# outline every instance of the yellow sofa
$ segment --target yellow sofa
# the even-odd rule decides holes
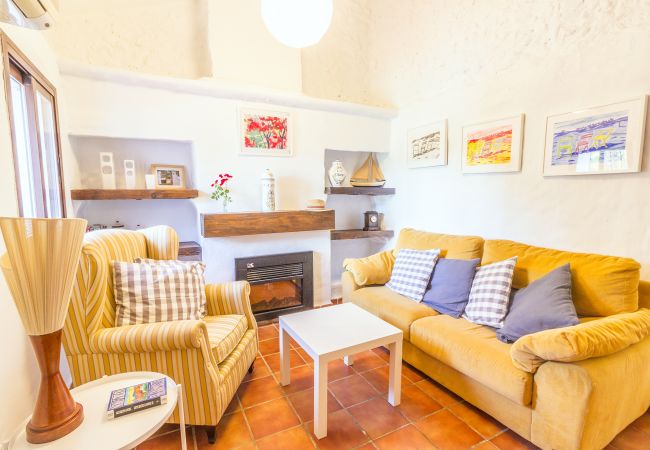
[[[247,282],[234,282],[206,286],[207,314],[203,320],[186,320],[115,327],[115,303],[112,289],[111,260],[131,262],[137,257],[159,259],[177,259],[179,242],[176,232],[170,227],[158,226],[139,231],[105,230],[88,233],[85,237],[75,285],[64,328],[63,343],[73,380],[73,384],[77,386],[104,376],[131,371],[153,371],[163,373],[183,385],[185,419],[188,424],[214,426],[218,423],[248,370],[254,362],[258,348],[257,327],[249,302],[250,287]],[[177,408],[170,420],[176,424],[180,420]],[[207,429],[210,441],[214,440],[214,428]]]
[[[632,259],[551,250],[508,241],[438,234],[406,229],[399,234],[395,248],[366,258],[344,260],[343,301],[351,301],[404,331],[403,359],[541,448],[561,450],[603,448],[622,430],[650,407],[650,297],[650,282],[639,281],[640,265]],[[464,259],[481,258],[483,264],[518,256],[513,285],[519,289],[566,262],[571,263],[574,304],[581,320],[580,325],[556,330],[548,330],[523,337],[514,344],[500,343],[492,329],[438,313],[425,305],[413,302],[383,286],[389,280],[395,255],[400,248],[440,248],[442,257]]]

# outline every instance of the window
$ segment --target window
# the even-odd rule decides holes
[[[65,217],[65,208],[63,197],[63,190],[55,89],[40,73],[6,36],[2,35],[3,58],[5,70],[5,85],[11,126],[19,209],[21,217]]]

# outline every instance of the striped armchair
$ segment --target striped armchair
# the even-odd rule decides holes
[[[166,374],[184,386],[184,405],[187,424],[216,426],[249,368],[251,368],[258,350],[257,327],[249,302],[250,287],[247,282],[235,282],[206,286],[207,316],[202,320],[186,320],[115,327],[115,304],[112,287],[111,260],[131,262],[138,257],[158,259],[177,259],[179,242],[176,232],[168,226],[157,226],[139,231],[105,230],[88,233],[85,237],[74,289],[64,329],[63,344],[75,386],[104,376],[130,371],[154,371]],[[179,414],[175,411],[170,421],[178,424]],[[207,434],[213,440],[212,427]]]

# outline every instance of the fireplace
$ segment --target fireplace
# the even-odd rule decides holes
[[[236,280],[247,280],[251,286],[251,293],[250,298],[253,313],[258,321],[273,319],[281,315],[313,308],[313,252],[301,252],[240,258],[235,258]]]

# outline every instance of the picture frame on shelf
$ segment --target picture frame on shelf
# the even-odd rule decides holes
[[[491,121],[464,126],[462,130],[462,173],[471,173],[516,172],[521,170],[524,124],[524,113],[513,116]]]
[[[407,140],[406,144],[407,154],[407,168],[413,168],[440,166],[447,166],[448,156],[447,129],[447,119],[435,122],[407,130]]]
[[[544,176],[554,176],[629,173],[639,172],[641,167],[647,109],[647,95],[635,99],[547,117],[544,157]]]
[[[153,164],[150,171],[153,176],[154,174],[155,182],[154,189],[182,189],[186,188],[186,174],[185,167],[181,165]]]
[[[245,108],[239,108],[238,116],[240,131],[240,155],[257,156],[281,156],[288,157],[293,156],[292,135],[292,121],[291,114],[286,111]]]

